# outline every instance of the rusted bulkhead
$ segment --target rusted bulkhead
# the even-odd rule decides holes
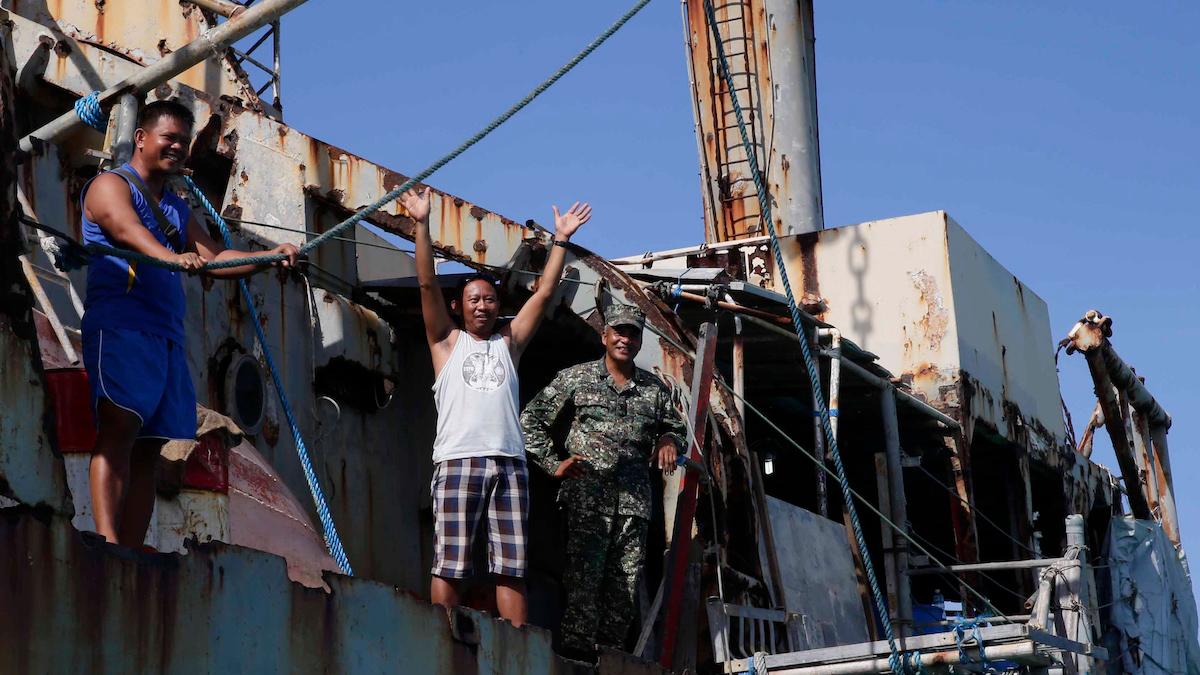
[[[535,627],[516,628],[469,609],[456,610],[452,630],[443,610],[408,592],[380,582],[328,574],[329,593],[288,581],[282,557],[222,544],[199,545],[187,554],[135,554],[74,530],[66,517],[36,518],[28,508],[15,508],[0,514],[0,603],[0,672],[139,672],[214,673],[222,672],[419,673],[457,675],[464,673],[546,673],[563,675],[598,672],[554,656],[549,632]],[[664,672],[656,666],[611,653],[602,653],[598,673],[638,675]]]
[[[782,234],[816,231],[824,227],[818,140],[812,3],[792,0],[744,0],[714,3],[714,12],[733,84],[732,92],[717,67],[717,48],[702,0],[688,0],[683,4],[690,81],[699,155],[707,241],[711,244],[765,235],[756,188],[734,111],[733,97],[740,106],[754,156],[772,200],[776,229]]]
[[[1109,472],[1076,453],[1067,439],[1055,363],[1055,351],[1046,303],[1000,264],[944,212],[939,211],[846,226],[781,238],[780,243],[794,294],[817,318],[837,326],[845,337],[877,357],[879,362],[917,396],[963,423],[963,448],[969,451],[977,437],[1019,449],[1024,457],[1064,478],[1059,500],[1078,513],[1115,501],[1115,486]],[[768,238],[761,237],[622,258],[619,262],[629,271],[699,267],[722,267],[730,279],[743,281],[783,295],[782,279],[773,270]],[[1029,495],[1028,461],[1023,460],[1022,475]],[[1022,510],[1032,519],[1034,509],[1028,499]]]
[[[1048,309],[1044,300],[1000,264],[945,212],[938,211],[836,228],[781,240],[789,277],[807,293],[821,297],[825,308],[820,317],[839,326],[847,338],[879,356],[879,363],[901,377],[914,393],[961,422],[969,449],[980,430],[1022,449],[1033,462],[1060,472],[1066,480],[1063,495],[1078,512],[1087,512],[1099,500],[1110,503],[1114,491],[1109,473],[1078,455],[1067,441]]]
[[[424,335],[415,317],[417,307],[395,307],[358,289],[360,259],[354,242],[332,241],[314,252],[307,275],[260,274],[249,282],[260,321],[351,562],[359,576],[420,593],[427,586],[430,551],[428,492],[435,413],[428,387],[433,379]],[[302,243],[403,182],[407,177],[304,134],[255,109],[256,103],[231,89],[195,89],[177,81],[156,89],[149,98],[175,97],[193,109],[198,123],[192,163],[195,179],[234,227],[237,247],[259,248],[285,242]],[[548,313],[598,328],[604,308],[615,302],[642,306],[653,329],[638,357],[639,365],[663,376],[686,397],[690,385],[693,339],[664,305],[648,297],[625,274],[581,248],[570,249],[565,283]],[[186,279],[188,360],[201,404],[228,413],[229,365],[244,355],[266,366],[235,282]],[[436,191],[431,218],[435,246],[442,255],[480,268],[515,268],[505,276],[511,288],[529,290],[539,267],[549,235],[542,229],[517,223],[456,196]],[[79,191],[97,169],[97,154],[107,149],[114,127],[107,138],[84,129],[61,146],[44,146],[21,163],[17,181],[28,206],[26,215],[79,237]],[[55,115],[72,99],[120,80],[142,65],[119,50],[94,49],[38,19],[12,15],[12,43],[16,54],[32,54],[48,34],[81,59],[68,67],[49,68],[36,79],[56,93],[53,101],[24,97],[21,101]],[[711,407],[718,426],[708,452],[722,492],[716,503],[754,504],[744,433],[735,406],[723,388],[714,386]],[[268,378],[264,380],[266,407],[261,424],[247,430],[248,438],[307,507],[310,502],[292,436]],[[50,437],[3,451],[13,458],[4,468],[42,466],[54,476],[20,469],[32,489],[6,492],[29,505],[69,499]],[[252,598],[293,607],[292,612],[343,612],[315,602],[297,610],[295,598],[284,592],[272,601],[236,588],[216,593],[221,577],[213,563],[187,559],[177,583],[202,585],[214,598],[199,605]],[[400,236],[412,236],[412,223],[394,202],[373,215],[369,222]],[[771,585],[755,551],[739,557],[737,572],[753,586]],[[76,555],[76,534],[56,519],[49,535],[64,561]],[[51,302],[67,327],[78,328],[80,318],[67,292],[52,289]],[[196,626],[220,619],[238,625],[224,609],[196,616]],[[218,549],[241,565],[256,555],[233,547]],[[54,266],[32,237],[31,256],[42,268]],[[116,576],[144,574],[124,562],[110,562]],[[67,278],[80,295],[84,291],[84,272],[76,269]],[[397,277],[411,274],[411,261],[397,252]],[[28,397],[22,379],[4,392],[5,397]],[[146,639],[156,634],[144,624],[121,623]],[[387,634],[424,634],[400,621]],[[388,602],[367,592],[358,603],[366,607]],[[209,565],[201,582],[191,580],[193,565]],[[738,515],[738,521],[758,527],[759,513]],[[40,424],[45,412],[35,407],[26,418]],[[540,646],[514,646],[535,658]],[[261,583],[287,582],[279,560],[279,575]],[[20,547],[41,547],[19,534]],[[518,662],[498,671],[525,672]],[[157,663],[155,652],[137,663]],[[79,569],[63,568],[64,580]],[[698,599],[708,587],[691,589]]]
[[[168,54],[195,40],[206,30],[215,25],[214,16],[187,2],[96,2],[92,0],[13,0],[5,5],[20,24],[27,22],[34,25],[19,25],[16,31],[16,53],[21,60],[44,49],[48,51],[42,77],[51,84],[72,78],[88,81],[91,90],[101,90],[121,79],[128,68],[152,65]],[[176,82],[215,97],[227,96],[242,100],[247,107],[262,110],[262,104],[244,71],[231,55],[214,56],[178,75]],[[31,52],[21,48],[40,44]]]

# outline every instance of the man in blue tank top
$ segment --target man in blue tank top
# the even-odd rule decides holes
[[[87,294],[82,325],[84,362],[90,383],[98,430],[89,476],[96,530],[110,542],[133,547],[142,546],[154,505],[154,472],[159,451],[167,440],[193,440],[196,431],[195,394],[186,360],[184,325],[185,297],[180,273],[147,263],[129,262],[116,256],[92,255],[87,273]],[[158,101],[145,106],[139,116],[132,159],[120,168],[100,175],[86,185],[81,196],[83,241],[134,251],[196,272],[208,261],[280,253],[288,256],[280,265],[291,268],[299,251],[290,243],[262,252],[227,251],[193,218],[185,201],[166,186],[169,178],[180,171],[187,160],[194,122],[192,112],[176,101]],[[225,278],[249,275],[262,266],[250,265],[206,273]]]

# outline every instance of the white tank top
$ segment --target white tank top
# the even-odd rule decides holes
[[[524,458],[525,446],[519,422],[519,388],[517,375],[508,346],[500,334],[495,334],[485,341],[479,341],[465,331],[460,331],[450,358],[437,376],[432,388],[438,415],[433,457],[435,463],[457,458],[496,456]]]

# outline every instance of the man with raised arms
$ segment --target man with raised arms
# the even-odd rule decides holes
[[[431,600],[449,608],[458,604],[458,583],[471,573],[471,553],[475,530],[483,518],[487,518],[490,572],[496,577],[496,602],[500,615],[515,625],[524,625],[527,613],[524,580],[526,565],[526,526],[529,498],[524,444],[519,419],[519,392],[516,366],[537,329],[563,272],[566,242],[591,216],[589,205],[576,203],[562,215],[554,206],[555,230],[552,249],[536,289],[511,322],[497,329],[499,298],[495,280],[481,273],[464,279],[452,300],[452,307],[462,318],[462,328],[456,326],[448,312],[435,273],[432,241],[429,230],[429,188],[405,192],[400,201],[415,223],[416,264],[424,322],[435,375],[433,390],[438,416],[433,455],[435,466],[431,487],[434,518],[434,562],[431,572]]]

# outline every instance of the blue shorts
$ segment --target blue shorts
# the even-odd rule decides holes
[[[137,416],[142,423],[137,438],[156,438],[170,440],[193,440],[196,432],[196,397],[183,346],[169,339],[141,331],[107,328],[83,332],[83,359],[90,385],[93,410],[97,408],[100,399],[105,399]]]

